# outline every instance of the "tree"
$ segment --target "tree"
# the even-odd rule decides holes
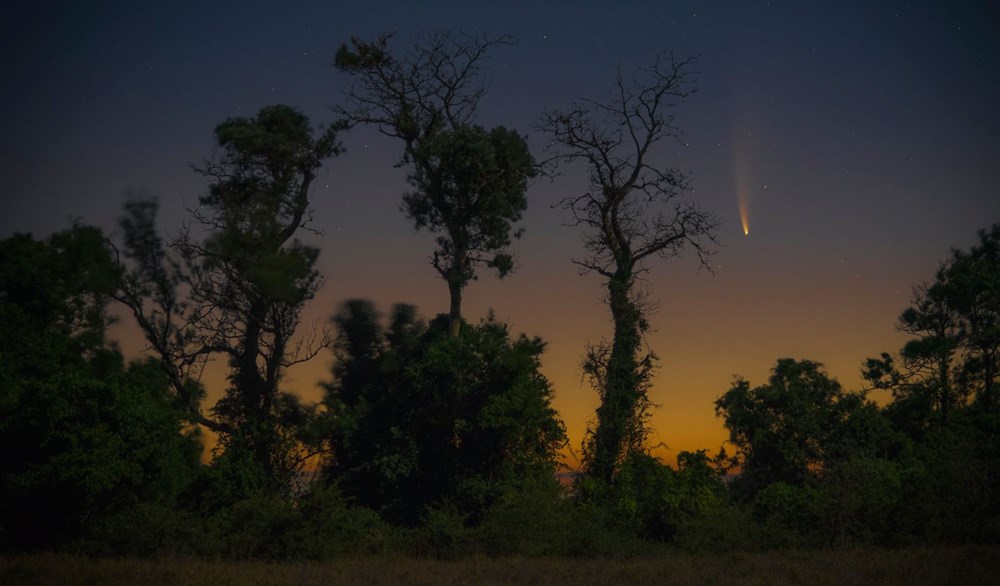
[[[105,327],[111,322],[107,307],[116,286],[114,263],[100,231],[90,226],[75,226],[41,241],[19,234],[0,242],[0,527],[0,548],[57,547],[83,536],[103,519],[142,502],[172,502],[196,474],[201,445],[198,437],[183,425],[183,412],[172,400],[165,378],[154,362],[142,361],[126,366],[120,353],[104,339]]]
[[[547,111],[537,128],[549,135],[554,150],[553,163],[584,162],[590,175],[590,188],[582,194],[564,198],[561,203],[572,215],[572,225],[584,228],[585,257],[573,260],[584,273],[596,272],[605,279],[614,330],[612,341],[590,349],[584,365],[602,396],[596,423],[585,451],[587,472],[610,482],[623,458],[643,445],[649,403],[647,393],[654,355],[640,356],[642,337],[648,328],[648,310],[638,283],[651,257],[667,259],[681,255],[686,249],[693,248],[706,268],[706,241],[713,242],[718,220],[685,198],[689,177],[679,170],[655,163],[657,144],[682,136],[675,123],[674,107],[691,93],[695,74],[690,70],[694,60],[678,60],[658,58],[651,67],[640,68],[636,76],[627,80],[619,68],[614,90],[606,101],[583,100],[568,111]]]
[[[954,250],[945,276],[950,286],[951,302],[960,318],[960,338],[965,355],[962,366],[961,379],[970,392],[974,392],[980,405],[988,412],[995,413],[999,402],[996,395],[997,379],[1000,374],[1000,224],[995,224],[991,229],[978,231],[979,243],[968,251]]]
[[[554,477],[557,450],[564,444],[564,429],[551,405],[551,385],[539,371],[543,342],[537,338],[511,337],[506,326],[491,320],[462,328],[458,339],[450,337],[448,321],[443,315],[428,325],[417,320],[412,306],[396,305],[388,328],[382,326],[371,302],[360,300],[347,301],[335,318],[339,332],[332,381],[326,385],[324,429],[322,435],[327,447],[323,469],[328,482],[337,482],[347,495],[398,523],[415,524],[430,506],[451,504],[475,522],[504,493],[513,490],[528,477]]]
[[[106,247],[103,234],[96,227],[75,225],[71,229],[55,233],[45,241],[38,241],[29,235],[19,234],[0,242],[0,278],[3,333],[10,337],[7,352],[29,349],[16,344],[17,336],[41,333],[57,333],[70,343],[72,353],[83,356],[90,355],[105,346],[105,330],[112,322],[106,308],[114,292],[117,272]]]
[[[958,317],[951,305],[950,287],[943,272],[939,272],[935,282],[914,287],[911,307],[906,309],[898,318],[897,329],[915,337],[903,346],[897,358],[885,352],[878,358],[866,359],[861,374],[875,388],[890,389],[895,399],[893,412],[906,412],[907,425],[925,426],[935,418],[946,425],[953,409],[965,402],[963,388],[955,384],[955,362],[960,341]]]
[[[431,256],[431,264],[448,285],[450,302],[450,336],[457,337],[460,326],[463,291],[481,264],[496,270],[501,279],[514,269],[508,246],[522,233],[512,229],[528,205],[525,196],[528,179],[536,175],[535,164],[523,136],[502,126],[487,130],[473,123],[478,104],[486,89],[480,80],[482,64],[490,48],[510,42],[505,38],[475,38],[441,33],[418,41],[407,54],[389,53],[387,35],[369,43],[352,38],[352,46],[342,45],[335,56],[334,67],[352,77],[353,83],[346,93],[348,106],[338,111],[353,124],[375,124],[383,134],[401,139],[405,147],[398,166],[410,166],[408,182],[415,190],[403,196],[402,209],[418,230],[425,229],[437,234],[438,249]]]
[[[995,384],[1000,371],[1000,224],[989,230],[979,232],[979,244],[968,251],[954,250],[951,257],[940,266],[933,281],[915,287],[911,306],[900,315],[897,328],[914,337],[905,343],[897,358],[885,352],[880,358],[866,359],[862,374],[876,388],[890,389],[895,397],[891,407],[900,423],[917,432],[932,423],[948,425],[955,410],[966,405],[970,395],[988,412],[996,409]]]
[[[307,117],[291,108],[280,105],[263,108],[254,118],[231,118],[214,129],[220,152],[197,171],[211,180],[208,193],[200,198],[194,216],[206,231],[201,241],[187,228],[166,245],[155,227],[157,204],[152,200],[128,201],[121,224],[124,235],[124,255],[131,263],[117,297],[131,310],[178,396],[187,405],[192,420],[220,434],[220,443],[231,458],[239,454],[255,470],[243,482],[247,487],[285,484],[295,464],[292,432],[304,415],[295,397],[278,389],[285,367],[312,358],[328,340],[294,338],[304,304],[312,298],[322,281],[314,266],[319,251],[297,239],[310,220],[309,190],[323,161],[342,152],[336,139],[337,125],[313,137]],[[200,412],[196,381],[207,361],[214,355],[226,356],[230,369],[229,388],[208,417]]]
[[[998,425],[995,394],[1000,344],[1000,224],[978,232],[978,243],[967,250],[953,250],[951,256],[940,265],[932,280],[915,288],[912,303],[900,316],[897,328],[911,336],[896,356],[884,352],[880,358],[867,360],[862,371],[873,387],[891,389],[894,398],[884,409],[886,416],[913,440],[905,458],[900,458],[900,467],[906,477],[902,487],[905,513],[899,517],[905,532],[928,539],[954,541],[989,539],[995,537],[1000,504],[997,498]]]
[[[749,381],[737,379],[729,390],[715,402],[717,416],[722,416],[732,444],[738,449],[729,462],[740,469],[739,487],[744,494],[754,495],[765,486],[780,482],[793,486],[803,486],[830,465],[858,456],[887,457],[892,443],[891,434],[876,406],[862,395],[845,392],[837,381],[824,373],[817,362],[784,358],[778,360],[766,385],[751,388]]]

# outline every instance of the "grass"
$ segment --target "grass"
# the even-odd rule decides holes
[[[995,584],[1000,571],[1000,546],[971,546],[961,547],[885,550],[871,549],[724,554],[716,556],[674,553],[653,559],[619,560],[494,558],[473,558],[455,561],[438,561],[400,557],[347,559],[323,562],[287,562],[279,563],[177,559],[140,560],[132,559],[90,558],[57,554],[42,554],[0,557],[0,585],[126,585],[137,584],[216,585],[309,585],[342,584],[374,585],[471,584],[699,584],[828,584],[832,585],[905,584]]]

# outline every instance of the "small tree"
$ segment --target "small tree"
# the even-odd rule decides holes
[[[140,200],[127,202],[121,224],[124,234],[124,256],[132,262],[117,297],[132,311],[151,349],[157,354],[175,392],[189,408],[192,420],[221,434],[221,443],[231,458],[238,454],[254,470],[243,483],[247,490],[262,484],[284,485],[294,465],[292,427],[303,416],[295,398],[278,390],[284,368],[311,358],[328,340],[296,340],[294,336],[304,304],[311,299],[322,281],[314,266],[319,251],[296,239],[310,219],[309,191],[322,161],[341,152],[334,127],[313,138],[307,117],[291,108],[279,105],[263,108],[256,117],[228,119],[214,130],[221,152],[197,170],[213,182],[193,213],[208,235],[198,240],[187,228],[167,245],[156,231],[156,201]],[[210,356],[222,354],[229,360],[229,387],[208,418],[200,410],[196,381]]]
[[[462,328],[458,339],[449,336],[447,320],[443,316],[428,324],[416,320],[413,306],[396,305],[388,329],[381,325],[371,302],[356,300],[347,302],[334,319],[339,329],[332,383],[327,384],[322,435],[327,447],[323,471],[330,482],[338,482],[347,495],[399,522],[415,524],[430,506],[452,505],[475,521],[504,493],[514,489],[530,477],[554,477],[557,451],[564,443],[564,427],[551,406],[552,387],[539,370],[544,343],[537,338],[511,337],[506,326],[491,320]]]
[[[352,46],[342,45],[335,56],[335,68],[351,76],[354,82],[347,91],[348,106],[338,111],[353,124],[375,124],[383,134],[401,139],[405,145],[399,165],[411,168],[407,180],[415,190],[404,195],[402,209],[418,230],[425,229],[440,235],[430,263],[448,285],[450,301],[450,336],[458,336],[463,291],[481,264],[494,269],[501,279],[514,269],[509,244],[522,233],[512,229],[528,205],[525,196],[528,179],[536,175],[535,164],[524,139],[515,131],[500,127],[488,130],[474,124],[476,109],[486,90],[480,79],[482,63],[490,47],[510,43],[506,38],[472,38],[444,33],[431,36],[417,42],[407,54],[389,53],[387,35],[369,43],[352,38]]]
[[[897,358],[885,352],[878,358],[867,359],[863,367],[863,375],[873,387],[892,390],[895,401],[890,407],[900,423],[910,428],[911,432],[923,431],[930,424],[949,425],[953,411],[965,406],[972,395],[987,411],[995,409],[995,388],[1000,370],[1000,224],[990,230],[979,232],[980,243],[968,251],[956,250],[939,268],[933,281],[914,288],[911,306],[900,315],[897,329],[914,337],[903,345]]]
[[[729,390],[715,402],[717,415],[722,416],[732,444],[737,448],[729,463],[741,469],[738,485],[743,494],[753,495],[766,486],[779,482],[801,487],[831,464],[859,456],[886,457],[892,441],[891,432],[875,406],[862,395],[845,392],[839,383],[822,371],[820,364],[806,360],[798,361],[786,358],[778,360],[766,385],[751,387],[748,381],[738,378]]]
[[[595,272],[604,277],[614,328],[612,341],[590,349],[584,365],[602,396],[595,425],[585,447],[585,465],[589,473],[610,482],[624,456],[643,448],[649,403],[647,395],[654,355],[641,355],[642,336],[648,330],[647,313],[638,283],[650,257],[673,258],[692,248],[707,269],[705,242],[713,242],[718,221],[685,198],[689,177],[677,169],[654,163],[658,143],[679,139],[681,134],[675,123],[674,107],[691,93],[695,74],[690,70],[694,61],[658,58],[651,67],[639,69],[636,76],[628,80],[619,68],[614,89],[607,101],[583,100],[568,111],[555,110],[546,113],[537,127],[551,138],[554,163],[583,161],[589,172],[590,188],[582,194],[564,198],[561,203],[573,216],[573,225],[583,227],[586,256],[573,260],[585,272]]]
[[[963,389],[955,384],[955,362],[959,348],[959,317],[952,305],[954,294],[943,267],[933,283],[926,283],[913,288],[912,305],[901,314],[897,323],[898,330],[914,337],[901,348],[898,358],[884,352],[879,358],[870,358],[865,361],[861,375],[875,388],[890,389],[898,402],[904,402],[924,413],[921,419],[929,419],[932,413],[937,413],[941,422],[947,423],[952,410],[964,402]]]

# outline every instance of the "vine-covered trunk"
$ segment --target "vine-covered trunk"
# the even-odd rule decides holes
[[[451,240],[454,251],[450,266],[442,274],[446,281],[449,289],[450,304],[449,309],[449,336],[456,339],[459,335],[462,321],[462,314],[461,310],[463,290],[468,281],[467,250],[464,244],[464,239],[460,238],[457,230],[451,232]]]
[[[597,424],[593,439],[593,460],[590,465],[590,473],[606,482],[612,481],[622,458],[642,441],[642,415],[644,389],[642,383],[638,354],[641,342],[641,314],[631,297],[632,276],[630,272],[619,271],[607,282],[614,329],[611,351],[607,361],[601,403],[597,411]]]
[[[449,335],[453,338],[459,337],[461,323],[462,285],[454,280],[449,278],[448,283],[450,298],[449,321]]]

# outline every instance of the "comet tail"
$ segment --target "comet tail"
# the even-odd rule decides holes
[[[749,234],[749,222],[748,199],[746,189],[742,186],[740,186],[737,191],[740,216],[744,233],[747,237]]]

